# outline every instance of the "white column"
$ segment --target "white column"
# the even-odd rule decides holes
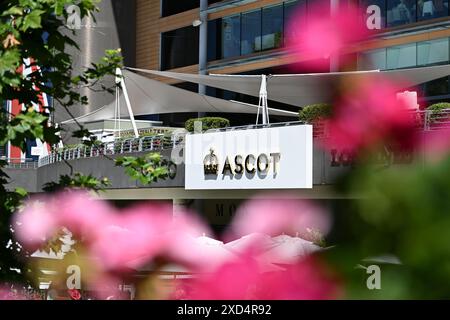
[[[207,11],[208,5],[208,0],[200,0],[200,16],[199,16],[201,23],[199,27],[199,75],[207,75],[207,62],[208,42],[207,44],[208,36],[208,15]],[[198,88],[198,93],[204,95],[206,94],[206,86],[199,83]],[[203,117],[205,113],[199,113],[197,117]]]

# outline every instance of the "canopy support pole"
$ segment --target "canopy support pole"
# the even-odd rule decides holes
[[[260,88],[259,99],[258,109],[257,116],[256,124],[260,123],[259,122],[259,117],[261,111],[262,119],[262,124],[265,125],[270,124],[268,108],[268,104],[267,83],[267,79],[266,75],[262,75],[261,86]]]
[[[126,85],[120,68],[116,68],[116,84],[120,84],[121,88],[122,88],[126,103],[131,122],[132,122],[133,129],[135,137],[135,138],[139,138],[139,135],[135,120],[133,111],[132,110],[131,105],[128,94]]]

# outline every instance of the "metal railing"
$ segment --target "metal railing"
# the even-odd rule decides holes
[[[450,127],[450,109],[444,109],[446,110],[438,111],[422,111],[423,130],[427,131],[432,130],[449,129]]]
[[[38,168],[38,162],[33,159],[28,159],[12,158],[0,157],[0,161],[4,161],[8,164],[4,167],[6,168],[13,169],[34,169]]]
[[[49,156],[41,157],[38,162],[28,158],[24,163],[22,159],[14,159],[0,158],[0,160],[6,160],[9,168],[20,168],[25,169],[36,168],[63,161],[99,157],[109,155],[156,151],[161,151],[165,149],[170,149],[184,143],[184,137],[185,133],[180,133],[169,135],[159,135],[119,140],[90,147],[81,145],[76,147],[53,151]],[[418,130],[426,131],[450,129],[450,109],[434,112],[427,110],[423,111],[411,112],[411,119],[416,126]],[[250,125],[209,130],[208,132],[222,132],[253,129],[282,127],[303,124],[303,122],[296,121],[294,122],[275,123],[266,125],[259,124],[257,125]],[[326,122],[316,122],[313,127],[313,136],[316,138],[327,138],[328,132]]]
[[[415,126],[417,130],[424,131],[430,131],[450,129],[450,109],[444,109],[446,110],[438,111],[422,110],[420,111],[408,112],[408,116],[410,116],[411,123]],[[319,121],[314,123],[313,132],[313,136],[319,138],[325,138],[329,136],[329,132],[326,121]]]
[[[240,126],[214,129],[210,129],[206,132],[220,132],[233,131],[244,130],[255,129],[268,128],[283,127],[288,126],[305,124],[304,122],[298,121],[295,121],[291,122],[274,123],[268,124],[255,124]],[[194,133],[196,132],[192,133],[190,134],[196,134]]]
[[[183,137],[179,135],[166,136],[161,135],[159,136],[153,136],[138,138],[126,139],[118,141],[91,146],[80,146],[72,148],[54,151],[50,155],[40,158],[37,166],[40,167],[54,163],[63,161],[74,160],[85,158],[90,158],[113,155],[122,154],[143,152],[160,151],[167,149],[170,149],[180,144],[184,141]]]

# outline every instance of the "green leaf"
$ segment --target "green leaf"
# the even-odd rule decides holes
[[[0,57],[0,75],[3,74],[8,71],[12,72],[16,72],[15,71],[21,62],[21,58],[19,50],[16,48],[12,49],[10,49],[4,52]]]
[[[13,6],[7,10],[3,12],[2,12],[1,16],[21,15],[24,13],[23,8],[17,6]]]
[[[23,197],[27,196],[28,192],[23,188],[19,187],[15,189],[15,193],[22,197]]]
[[[24,31],[26,31],[29,29],[37,29],[42,27],[41,24],[41,15],[45,13],[45,11],[41,10],[32,10],[29,14],[25,16],[22,24],[22,28],[20,28]]]

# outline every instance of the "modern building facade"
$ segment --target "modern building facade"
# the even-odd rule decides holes
[[[123,48],[126,65],[143,69],[169,71],[197,74],[278,74],[380,69],[387,70],[449,64],[450,14],[448,1],[369,0],[359,1],[362,13],[354,19],[362,19],[372,34],[371,38],[360,44],[346,54],[355,56],[357,63],[351,66],[341,63],[341,57],[331,57],[324,68],[318,70],[285,48],[285,44],[292,35],[287,32],[287,26],[293,13],[297,10],[300,14],[297,23],[308,23],[308,10],[315,0],[282,1],[278,0],[233,0],[223,1],[135,0],[135,11],[118,7],[113,10],[105,10],[106,18],[104,32],[117,32],[113,43],[98,41],[106,46],[127,43]],[[61,158],[70,161],[74,171],[111,179],[112,185],[104,194],[106,198],[117,201],[138,200],[162,200],[173,201],[175,207],[180,204],[191,206],[206,216],[213,225],[225,226],[231,218],[233,210],[244,200],[258,193],[258,189],[247,187],[197,190],[187,188],[185,164],[178,165],[172,178],[150,186],[144,186],[132,181],[124,174],[123,169],[115,167],[111,158],[121,154],[143,155],[158,148],[162,143],[156,138],[142,137],[138,139],[116,141],[112,148],[113,154],[103,151],[76,147],[53,154],[27,169],[29,173],[23,174],[22,168],[11,168],[10,172],[15,178],[12,186],[25,185],[33,192],[40,192],[43,184],[50,181],[56,181],[61,174],[69,174],[71,169],[61,162]],[[312,151],[312,188],[293,188],[297,197],[327,201],[341,198],[330,186],[340,174],[352,165],[351,156],[341,150],[334,153],[327,152],[317,147],[315,139]],[[200,86],[172,79],[146,75],[175,86],[219,98],[258,104],[257,98],[221,89]],[[450,100],[448,76],[421,85],[419,95],[422,108],[435,101]],[[164,127],[183,127],[186,120],[199,114],[192,112],[187,114],[178,112],[173,114],[154,114],[142,115],[137,119],[157,121]],[[224,116],[230,118],[232,126],[255,124],[255,114],[228,113]],[[304,106],[270,101],[268,106],[295,112]],[[97,30],[90,28],[81,31],[86,44],[93,43]],[[329,14],[338,6],[345,6],[349,0],[330,0]],[[271,116],[271,122],[297,121],[297,117]],[[101,50],[86,45],[82,55],[98,55]],[[173,157],[176,144],[162,151],[165,157]],[[287,188],[270,187],[264,191],[284,194]],[[96,104],[94,99],[89,111],[102,106],[109,101]],[[242,156],[254,153],[251,149],[242,151]],[[127,14],[121,19],[118,13]],[[277,152],[267,149],[267,154]],[[208,154],[196,154],[202,158]],[[113,20],[116,27],[110,27]],[[123,23],[132,24],[124,27]]]
[[[449,63],[450,59],[449,53],[450,21],[449,5],[447,0],[330,0],[330,11],[349,2],[357,3],[361,8],[361,17],[354,18],[364,20],[374,37],[357,46],[353,51],[345,53],[357,57],[357,65],[350,66],[341,64],[339,57],[331,57],[328,68],[324,70],[315,70],[298,62],[298,56],[295,57],[283,47],[291,35],[286,28],[294,9],[302,13],[295,23],[308,23],[308,9],[315,0],[303,0],[285,1],[277,0],[209,1],[206,7],[200,10],[201,1],[183,1],[183,5],[174,0],[136,0],[136,64],[138,68],[157,70],[168,70],[191,73],[240,74],[260,74],[299,73],[321,71],[363,70],[374,69],[390,70]],[[419,89],[420,105],[425,106],[435,101],[449,100],[450,96],[448,76],[422,85]],[[218,97],[249,102],[255,102],[251,98],[237,95],[230,92],[208,88],[205,93]],[[165,79],[169,83],[192,90],[198,89],[194,85]],[[288,109],[297,109],[303,106],[282,106]],[[199,23],[206,15],[207,23]],[[207,28],[206,36],[202,28]]]

